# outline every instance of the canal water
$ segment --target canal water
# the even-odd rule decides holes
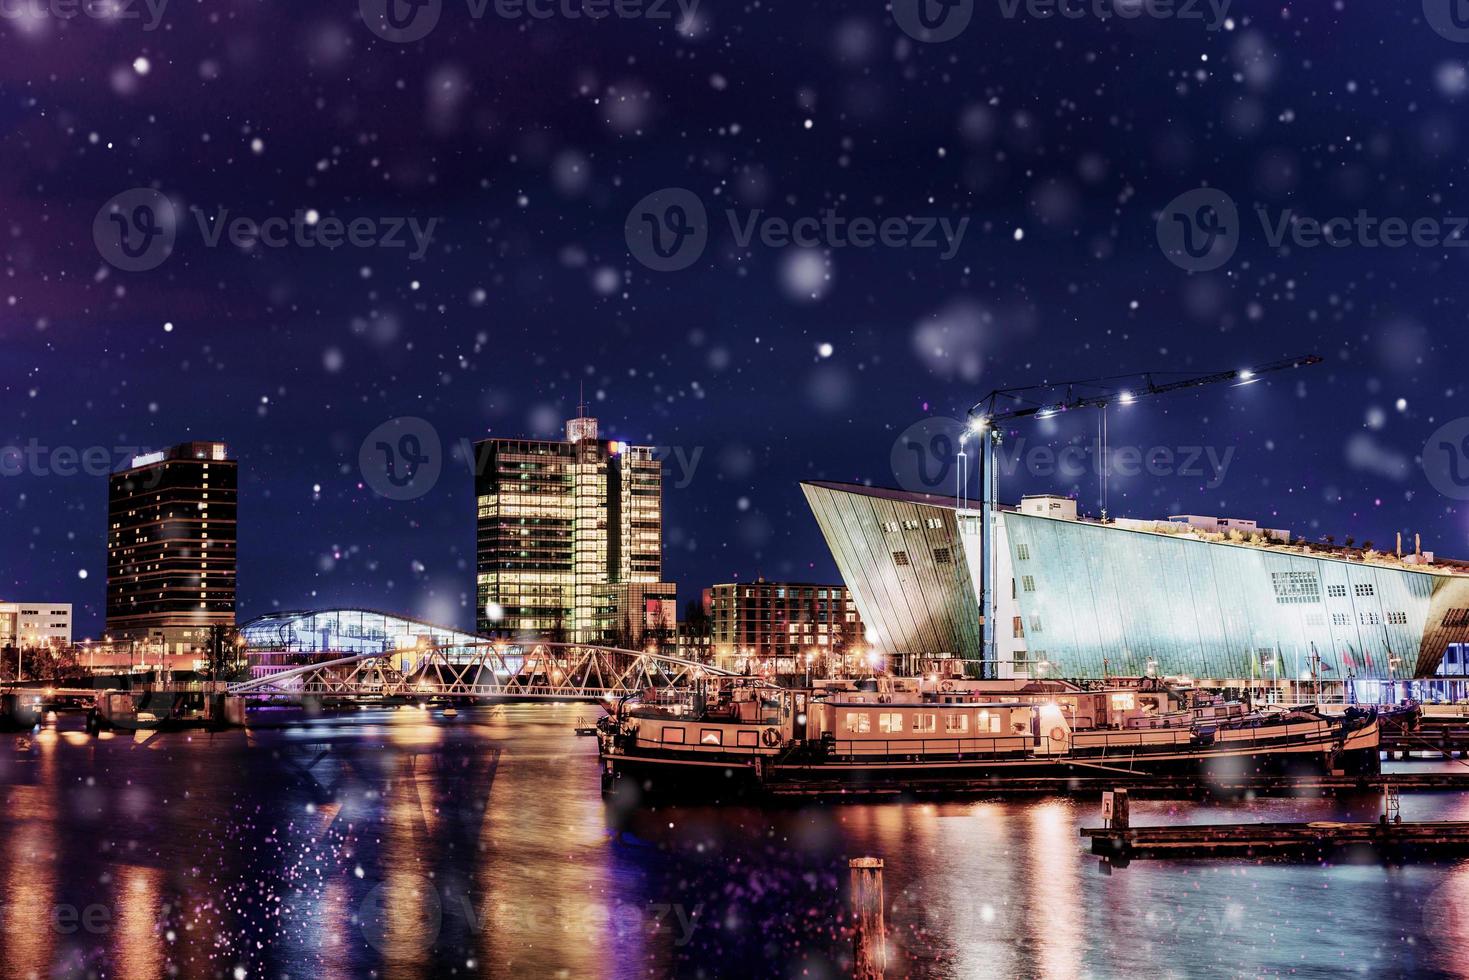
[[[416,709],[364,711],[315,719],[267,711],[251,732],[86,735],[75,715],[49,719],[39,735],[0,741],[0,959],[6,977],[426,978],[452,976],[545,977],[838,977],[850,968],[843,918],[848,857],[884,857],[893,976],[974,977],[1469,976],[1469,861],[1403,866],[1212,861],[1136,862],[1109,872],[1086,849],[1076,830],[1100,823],[1098,802],[1061,799],[759,808],[673,807],[615,814],[601,800],[594,741],[572,731],[593,709],[568,704],[465,709],[453,720]],[[1133,822],[1374,818],[1380,801],[1368,796],[1352,800],[1260,800],[1219,807],[1134,800]],[[1469,819],[1469,795],[1417,794],[1402,797],[1404,819]]]

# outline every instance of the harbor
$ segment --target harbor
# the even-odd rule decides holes
[[[128,975],[211,977],[239,966],[252,975],[442,977],[472,961],[486,975],[685,976],[712,962],[739,962],[744,975],[851,976],[854,959],[851,859],[881,858],[888,976],[1108,976],[1175,969],[1180,945],[1218,944],[1189,970],[1191,976],[1342,969],[1364,962],[1387,974],[1451,974],[1461,969],[1469,866],[1459,855],[1426,862],[1314,864],[1235,857],[1135,862],[1106,874],[1079,831],[1102,824],[1100,795],[745,805],[672,804],[623,810],[599,797],[596,745],[573,731],[585,709],[568,703],[466,708],[451,722],[420,708],[368,708],[321,718],[268,708],[261,730],[85,732],[80,715],[58,714],[25,740],[0,742],[0,789],[15,815],[0,860],[6,961],[18,976],[80,976],[102,961],[126,962]],[[1133,800],[1134,825],[1375,820],[1383,805],[1380,790],[1331,796]],[[1469,820],[1462,794],[1403,792],[1403,821]],[[1428,774],[1458,763],[1386,761],[1387,772]],[[58,909],[77,917],[70,933],[43,924]],[[33,855],[55,856],[39,876]]]

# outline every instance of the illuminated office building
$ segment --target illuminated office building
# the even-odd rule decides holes
[[[236,602],[237,465],[221,442],[190,442],[132,459],[131,466],[109,477],[106,633],[111,641],[134,641],[169,656],[206,649],[213,626],[234,626]]]
[[[662,568],[661,465],[652,448],[599,439],[597,420],[583,415],[566,423],[566,440],[488,439],[475,445],[475,474],[477,509],[477,630],[488,635],[606,643],[618,637],[632,595],[617,585],[660,583]]]

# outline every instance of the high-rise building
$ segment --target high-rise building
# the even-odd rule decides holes
[[[775,661],[782,669],[800,671],[809,657],[833,668],[844,658],[866,654],[864,628],[849,590],[845,586],[788,582],[767,582],[763,578],[749,583],[717,584],[706,592],[706,605],[712,625],[712,647],[716,664],[738,667],[741,660]]]
[[[0,601],[0,648],[15,647],[26,649],[43,646],[70,646],[72,642],[72,606],[68,603],[10,602]]]
[[[235,621],[236,577],[237,462],[229,458],[225,444],[218,442],[190,442],[132,459],[130,467],[109,477],[106,633],[111,641],[136,641],[170,656],[205,650],[214,626],[233,626]]]
[[[584,642],[610,642],[619,635],[619,584],[661,582],[661,465],[652,448],[599,440],[597,420],[583,415],[566,423],[566,440],[488,439],[475,445],[475,478],[477,509],[477,630],[490,635]],[[622,604],[625,619],[626,589]]]

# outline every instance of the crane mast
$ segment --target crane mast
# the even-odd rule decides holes
[[[1112,404],[1127,405],[1139,400],[1217,384],[1245,385],[1258,381],[1262,376],[1321,363],[1321,356],[1303,355],[1244,368],[1193,375],[1170,372],[1151,372],[1014,388],[995,389],[969,410],[967,429],[959,444],[957,476],[960,533],[981,533],[981,604],[983,647],[982,676],[994,676],[997,670],[994,575],[994,525],[998,500],[994,448],[1002,440],[1001,424],[1029,418],[1048,419],[1069,411],[1095,408],[1104,411]],[[967,509],[967,458],[963,444],[972,436],[979,440],[978,469],[980,488],[980,518],[977,528],[961,514]]]

